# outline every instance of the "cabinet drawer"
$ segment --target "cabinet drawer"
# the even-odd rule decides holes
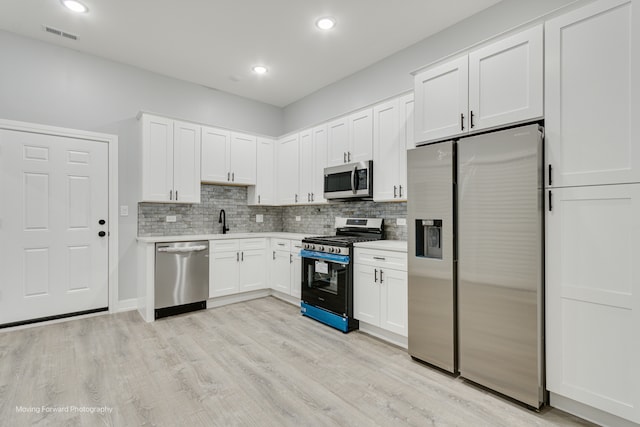
[[[273,238],[271,241],[271,246],[273,250],[284,251],[290,251],[290,240],[286,239]]]
[[[235,251],[239,250],[239,240],[235,239],[231,239],[229,240],[214,240],[210,241],[210,247],[213,252]]]
[[[256,238],[254,239],[244,239],[240,240],[239,245],[240,249],[243,250],[266,249],[266,239],[264,238]]]
[[[388,268],[406,271],[407,269],[407,253],[390,251],[369,249],[355,248],[355,263],[376,266],[382,268]]]
[[[301,240],[294,240],[290,241],[290,249],[292,253],[300,254],[299,253],[301,249],[302,251],[302,244]]]

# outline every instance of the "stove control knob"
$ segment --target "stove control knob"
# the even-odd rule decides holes
[[[322,246],[321,246],[314,247],[314,250],[321,251],[325,250],[324,249],[324,247]]]
[[[335,248],[331,247],[330,249],[329,247],[329,252],[332,253],[336,252],[335,251]]]

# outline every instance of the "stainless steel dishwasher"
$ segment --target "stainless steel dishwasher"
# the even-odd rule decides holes
[[[209,293],[209,241],[192,241],[191,242],[157,243],[155,257],[155,276],[154,287],[155,303],[155,319],[168,316],[206,308],[206,303]]]

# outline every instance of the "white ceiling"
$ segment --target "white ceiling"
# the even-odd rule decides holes
[[[82,0],[89,8],[89,14],[75,15],[62,6],[60,0],[0,0],[0,28],[19,34],[135,66],[169,76],[283,107],[331,83],[341,79],[500,1],[498,0],[166,0]],[[314,24],[318,17],[331,15],[337,19],[337,26],[327,33],[317,30]],[[44,24],[79,36],[76,42],[43,31]],[[269,66],[269,72],[262,76],[254,75],[250,69],[255,63]]]

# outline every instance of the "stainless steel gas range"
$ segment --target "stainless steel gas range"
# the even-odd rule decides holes
[[[383,218],[343,218],[337,217],[335,223],[336,235],[319,237],[307,238],[302,241],[303,249],[300,254],[302,259],[302,291],[301,314],[314,319],[340,330],[345,333],[358,328],[358,322],[353,316],[353,243],[384,239]]]

